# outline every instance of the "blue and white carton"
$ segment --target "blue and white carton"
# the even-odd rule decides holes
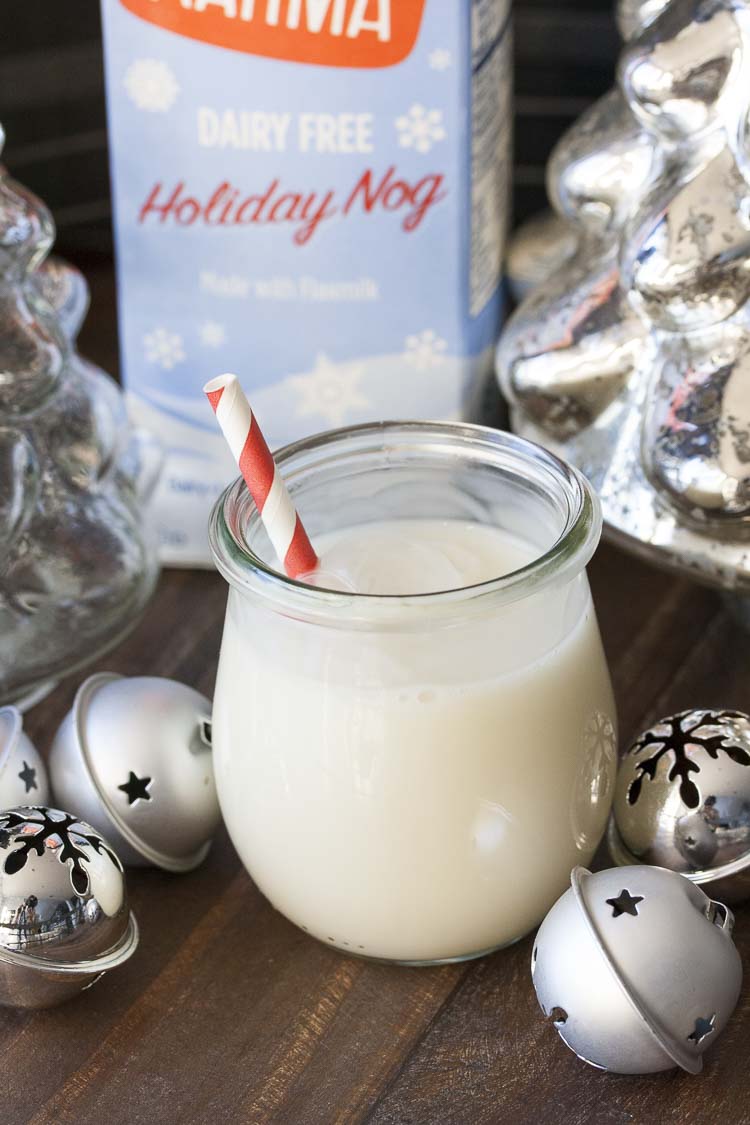
[[[102,0],[123,375],[132,416],[164,441],[167,462],[155,501],[163,561],[184,566],[209,562],[206,528],[212,502],[236,471],[201,389],[206,380],[225,370],[237,371],[272,448],[319,430],[384,418],[465,418],[472,413],[477,386],[489,372],[501,317],[500,285],[509,173],[511,71],[508,0]]]

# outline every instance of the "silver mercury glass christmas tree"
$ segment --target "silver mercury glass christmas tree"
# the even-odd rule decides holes
[[[54,225],[45,205],[0,169],[0,704],[38,697],[48,683],[93,659],[132,627],[150,595],[157,575],[156,552],[144,524],[144,506],[158,473],[160,454],[152,438],[129,427],[121,393],[113,379],[78,355],[73,342],[88,305],[88,289],[81,274],[60,261],[43,262],[54,239]]]
[[[498,375],[512,406],[514,429],[549,446],[585,471],[600,494],[610,535],[641,555],[742,595],[750,594],[750,47],[750,3],[743,0],[649,0],[637,3],[621,3],[617,17],[627,41],[620,57],[616,87],[582,116],[556,147],[548,165],[548,191],[555,210],[576,226],[576,252],[518,308],[502,337],[498,353]]]

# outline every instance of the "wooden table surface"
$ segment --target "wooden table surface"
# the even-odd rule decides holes
[[[746,988],[732,1022],[707,1057],[701,1077],[674,1072],[643,1078],[608,1075],[583,1065],[566,1049],[538,1010],[528,970],[532,938],[480,961],[431,969],[390,968],[343,956],[307,937],[272,909],[250,881],[222,829],[205,864],[191,875],[173,876],[157,871],[129,871],[128,883],[141,930],[141,947],[130,962],[66,1006],[36,1014],[0,1009],[0,1122],[91,1125],[151,1123],[280,1122],[304,1125],[364,1122],[377,1125],[478,1125],[482,1123],[681,1123],[750,1123],[750,1013]],[[730,619],[716,594],[646,567],[605,545],[590,570],[625,740],[658,715],[687,706],[750,708],[749,640]],[[97,666],[126,674],[157,674],[176,677],[211,695],[226,597],[223,583],[214,573],[166,572],[142,622],[126,641]],[[77,683],[69,681],[29,714],[26,729],[44,751],[70,703]],[[750,950],[750,906],[737,910],[736,939],[746,961]]]

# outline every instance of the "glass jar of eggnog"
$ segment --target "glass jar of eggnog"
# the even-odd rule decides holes
[[[511,943],[533,928],[566,887],[572,866],[589,862],[605,828],[616,768],[615,705],[585,570],[601,532],[598,504],[583,476],[548,452],[515,436],[468,425],[388,422],[329,432],[287,447],[276,458],[322,563],[310,582],[292,580],[277,571],[268,537],[242,480],[227,489],[213,511],[210,532],[213,555],[230,588],[214,704],[213,734],[218,792],[228,830],[247,870],[276,908],[310,934],[348,953],[407,963],[436,963],[472,957]]]

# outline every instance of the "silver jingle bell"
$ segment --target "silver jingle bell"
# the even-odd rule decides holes
[[[32,802],[46,804],[49,799],[49,786],[44,761],[24,731],[22,716],[15,706],[0,707],[0,809]]]
[[[750,718],[741,712],[694,709],[661,719],[635,741],[623,757],[618,774],[609,833],[609,849],[617,865],[648,863],[684,873],[690,880],[733,903],[750,895]]]
[[[138,925],[128,908],[122,864],[105,840],[93,828],[64,812],[39,805],[0,811],[0,1005],[28,1008],[44,1008],[60,1003],[95,983],[104,973],[127,961],[138,945]]]
[[[125,677],[104,673],[92,676],[81,685],[72,708],[56,733],[49,760],[50,780],[57,801],[79,813],[108,835],[125,864],[157,866],[173,872],[190,871],[204,860],[220,818],[211,753],[211,704],[203,695],[185,685],[167,679],[152,677]]]
[[[711,900],[685,877],[659,867],[639,866],[627,870],[611,869],[593,874],[579,867],[571,873],[571,887],[554,905],[539,928],[532,955],[532,978],[541,1008],[566,1044],[578,1057],[596,1067],[618,1073],[651,1073],[679,1066],[693,1074],[702,1070],[702,1055],[722,1031],[737,1004],[742,980],[742,963],[730,936],[734,918],[728,908]]]

